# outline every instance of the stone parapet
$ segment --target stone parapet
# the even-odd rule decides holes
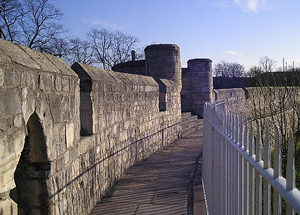
[[[71,68],[59,58],[32,50],[0,39],[0,210],[4,215],[8,209],[11,214],[17,214],[17,208],[18,198],[23,198],[28,204],[24,205],[18,204],[19,210],[29,210],[36,214],[88,214],[94,205],[105,193],[110,186],[123,175],[128,168],[147,158],[154,152],[169,145],[181,135],[181,123],[180,95],[177,90],[181,88],[181,78],[176,74],[171,75],[170,71],[177,72],[180,65],[179,50],[177,46],[172,46],[173,54],[172,68],[166,75],[159,78],[166,94],[166,110],[159,112],[159,83],[152,77],[107,71],[94,67],[78,63],[74,64]],[[18,196],[19,191],[28,193],[22,197]],[[37,180],[33,181],[30,174],[34,174]],[[30,173],[28,168],[35,170]],[[22,183],[18,178],[23,177]]]

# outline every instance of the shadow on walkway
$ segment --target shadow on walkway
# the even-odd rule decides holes
[[[145,214],[149,215],[184,214],[193,214],[205,214],[205,204],[202,191],[201,176],[202,132],[203,130],[202,125],[199,130],[192,134],[182,139],[176,141],[168,147],[158,152],[154,153],[151,157],[140,164],[129,169],[126,174],[112,189],[109,195],[96,204],[91,214],[96,215],[100,214],[103,215],[125,215],[129,214],[136,215]]]

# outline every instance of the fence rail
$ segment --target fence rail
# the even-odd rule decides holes
[[[274,153],[273,169],[271,166],[271,153],[269,127],[267,124],[263,143],[262,144],[261,127],[259,122],[255,133],[252,122],[248,122],[244,117],[236,115],[226,111],[224,102],[216,102],[214,103],[206,103],[204,107],[204,134],[203,157],[203,182],[206,195],[207,207],[207,211],[213,215],[225,214],[232,215],[252,214],[258,215],[262,214],[267,215],[275,214],[276,215],[283,214],[283,208],[284,208],[287,215],[298,213],[300,215],[300,192],[295,186],[294,138],[291,131],[288,146],[286,173],[286,178],[282,177],[281,148],[279,128],[277,129]],[[287,206],[283,207],[283,200]]]

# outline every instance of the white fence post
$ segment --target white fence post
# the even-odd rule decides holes
[[[281,169],[282,168],[281,161],[281,147],[280,136],[280,132],[278,127],[276,127],[276,142],[274,156],[274,178],[280,178],[278,177],[282,176]],[[279,193],[275,190],[274,191],[274,205],[273,209],[274,211],[274,215],[280,215],[281,213],[281,198]]]
[[[264,210],[264,215],[271,215],[271,187],[267,180],[265,178],[263,181],[263,188],[264,203],[263,205],[264,207],[263,212]],[[270,168],[271,164],[270,153],[270,145],[269,130],[269,126],[270,125],[266,124],[266,132],[264,142],[264,152],[263,156],[264,164],[264,168],[266,169]]]
[[[295,187],[295,168],[294,155],[295,151],[294,146],[294,140],[293,133],[291,130],[290,135],[290,136],[288,144],[288,154],[287,158],[286,177],[286,182],[287,180],[286,190],[290,191],[294,189]],[[293,207],[287,202],[287,215],[291,215],[295,214]]]
[[[249,193],[249,164],[244,159],[244,209],[243,214],[248,215],[249,215],[249,198],[250,200]],[[248,148],[249,144],[248,140],[249,142],[248,126],[248,122],[246,118],[245,122],[244,135],[244,148],[245,152],[249,153]]]
[[[262,178],[260,174],[259,175],[257,171],[255,171],[255,215],[261,215],[262,213]],[[260,121],[258,121],[257,126],[257,130],[256,147],[255,156],[256,154],[256,162],[260,162],[261,160],[261,148],[262,144],[261,135],[261,128]]]
[[[287,203],[287,214],[291,214],[300,213],[300,191],[295,187],[294,138],[291,130],[288,146],[287,163],[287,179],[283,178],[281,174],[281,146],[279,129],[276,130],[276,138],[274,154],[274,170],[271,166],[270,145],[270,137],[269,126],[266,124],[266,132],[263,144],[261,139],[261,126],[259,122],[257,125],[257,135],[254,141],[254,131],[252,121],[250,123],[250,129],[248,129],[248,124],[247,119],[243,120],[232,113],[225,113],[224,104],[220,103],[206,104],[204,107],[204,136],[202,169],[203,173],[203,184],[209,213],[213,215],[223,214],[228,215],[242,214],[249,215],[258,214],[271,215],[271,205],[273,205],[273,214],[278,215],[282,213],[281,198],[284,198]],[[273,199],[271,199],[271,186],[273,189]],[[262,145],[264,144],[263,159],[262,158]]]
[[[254,215],[255,197],[255,172],[254,168],[249,166],[249,203],[249,213],[250,215]],[[253,156],[254,152],[254,134],[253,127],[253,123],[251,120],[250,127],[249,144],[249,155],[252,156]]]

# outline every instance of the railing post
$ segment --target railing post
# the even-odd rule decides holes
[[[221,211],[226,214],[226,184],[227,180],[226,171],[226,142],[224,136],[221,136],[221,179],[222,177],[221,184]],[[226,113],[223,113],[222,122],[222,129],[224,132],[225,128],[226,118]]]
[[[254,132],[252,120],[250,127],[250,133],[248,133],[248,125],[247,120],[243,123],[242,119],[231,113],[227,113],[221,112],[223,106],[206,104],[204,107],[204,129],[203,160],[203,183],[205,188],[209,213],[213,215],[222,214],[229,215],[242,214],[249,215],[258,214],[271,215],[271,185],[274,191],[273,211],[275,215],[281,214],[281,196],[287,201],[287,214],[292,215],[300,212],[300,191],[295,187],[294,140],[293,134],[291,130],[288,144],[287,167],[287,175],[286,179],[281,176],[281,146],[278,127],[276,131],[276,143],[274,155],[274,171],[271,167],[270,144],[270,136],[269,127],[267,124],[264,142],[263,161],[261,156],[262,151],[261,128],[260,121],[257,125],[257,135],[254,142]]]
[[[264,215],[271,215],[271,187],[267,180],[265,178],[263,181],[263,187],[264,193],[263,191],[264,200],[263,198],[264,202],[263,207],[264,207],[263,211]],[[271,164],[270,153],[270,144],[269,129],[269,125],[267,124],[265,125],[266,129],[266,132],[264,142],[264,152],[263,156],[264,164],[264,169],[266,169],[270,168]]]
[[[249,180],[249,164],[245,159],[244,164],[244,215],[249,215]],[[246,118],[245,120],[244,137],[244,150],[247,151],[248,151],[248,143],[249,139],[248,128],[248,122]]]
[[[261,215],[262,213],[262,178],[260,174],[257,174],[259,173],[255,171],[255,210],[255,215]],[[261,128],[260,121],[258,121],[257,126],[257,130],[256,149],[256,153],[255,151],[256,157],[256,162],[260,162],[261,160],[261,147],[262,143],[261,136]]]
[[[244,196],[244,160],[242,156],[243,155],[238,154],[239,172],[239,176],[238,181],[239,179],[239,186],[238,184],[239,190],[239,197],[238,195],[239,203],[239,207],[238,214],[243,214],[244,200],[243,202]],[[238,139],[239,145],[242,149],[243,145],[243,120],[241,116],[239,119],[239,135]]]
[[[295,168],[294,155],[295,151],[294,146],[294,138],[293,133],[291,130],[288,145],[287,166],[286,169],[286,190],[289,191],[294,189],[295,187]],[[294,215],[295,213],[294,209],[291,206],[287,201],[287,215]]]
[[[254,212],[255,202],[255,172],[254,168],[249,166],[249,202],[249,213],[250,215],[254,215],[255,211]],[[254,138],[253,127],[253,123],[251,120],[250,127],[249,145],[249,155],[252,156],[253,156],[254,152]]]
[[[278,127],[276,127],[276,139],[274,157],[274,178],[277,178],[281,176],[282,175],[281,170],[282,167],[281,162],[281,147],[280,136],[280,132]],[[281,199],[280,194],[276,191],[274,189],[274,205],[273,209],[274,211],[274,215],[281,215]]]

